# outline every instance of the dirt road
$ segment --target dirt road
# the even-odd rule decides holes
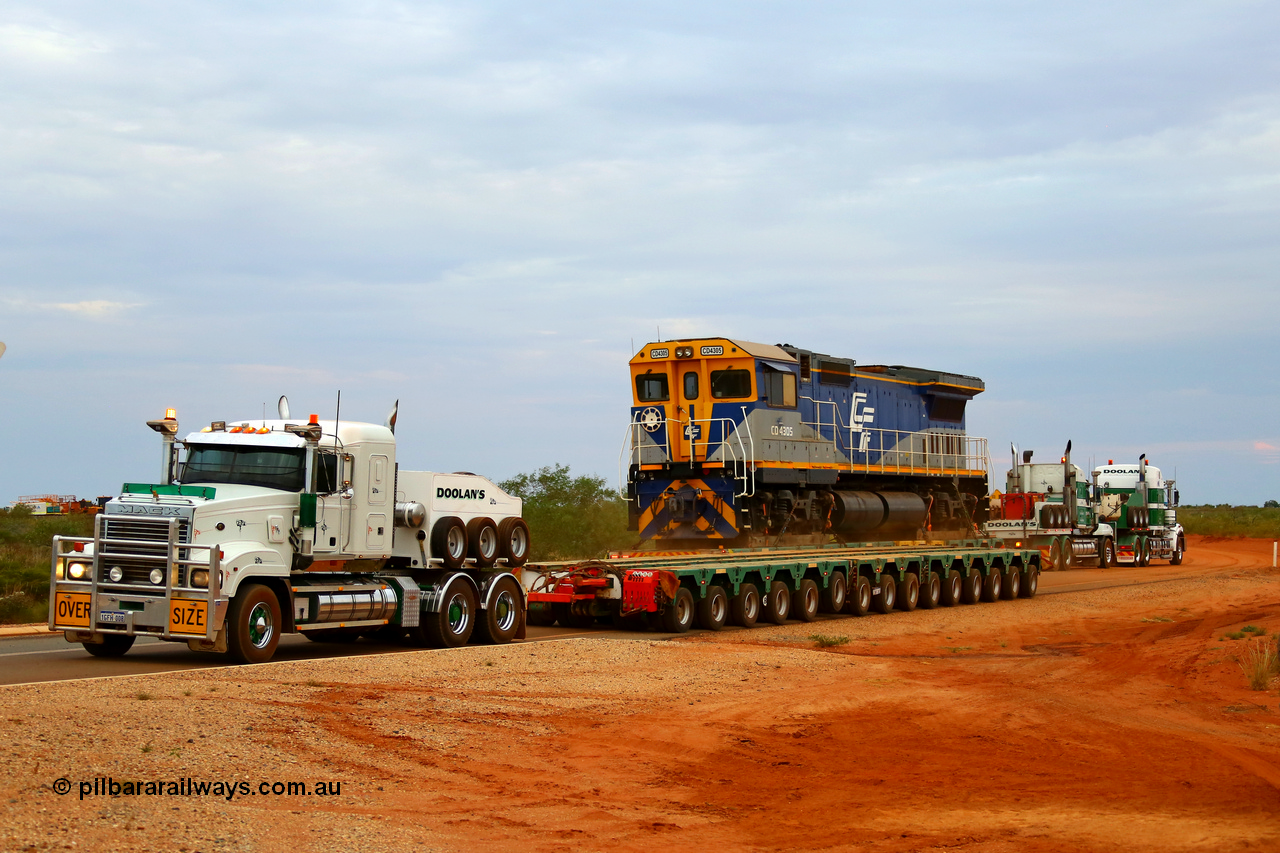
[[[695,637],[674,642],[585,640],[276,664],[0,689],[7,742],[0,759],[9,811],[0,822],[0,849],[212,850],[509,850],[514,851],[795,850],[1134,851],[1280,849],[1280,695],[1249,690],[1235,659],[1250,640],[1222,639],[1247,623],[1280,633],[1280,573],[1270,570],[1270,543],[1193,541],[1183,579],[1160,584],[1080,591],[1022,601]],[[95,795],[93,780],[232,783],[236,794]],[[333,796],[273,796],[272,783],[341,783]],[[817,629],[848,635],[849,643],[820,651],[808,637]],[[61,777],[71,785],[65,796],[51,787]]]

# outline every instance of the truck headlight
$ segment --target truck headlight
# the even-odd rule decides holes
[[[123,571],[121,567],[117,566],[114,566],[109,569],[108,576],[112,582],[119,583],[123,578]]]
[[[207,588],[209,580],[209,573],[207,569],[194,569],[191,574],[191,586],[199,588]]]
[[[164,583],[164,573],[160,568],[155,568],[150,573],[149,578],[152,583],[158,585]]]
[[[67,571],[70,578],[76,580],[82,580],[88,575],[89,571],[88,566],[83,563],[76,562],[70,564]]]
[[[55,570],[55,576],[56,580],[63,580],[65,575],[65,564],[60,560],[56,565]]]

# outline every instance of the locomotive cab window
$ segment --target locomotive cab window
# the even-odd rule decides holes
[[[639,401],[644,402],[660,402],[669,400],[668,376],[664,373],[657,374],[644,374],[636,376],[636,388]]]
[[[796,375],[789,372],[766,368],[765,375],[767,399],[769,407],[795,408],[797,403],[796,380]]]
[[[687,400],[696,400],[699,392],[699,376],[697,372],[689,371],[684,374],[683,379],[683,397]]]
[[[716,399],[735,398],[746,398],[751,396],[751,378],[750,371],[743,369],[725,369],[727,370],[712,371],[710,375],[710,384],[712,397]]]

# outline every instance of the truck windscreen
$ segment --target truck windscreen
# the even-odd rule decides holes
[[[304,450],[300,448],[261,448],[205,445],[190,445],[181,472],[180,482],[184,484],[212,483],[249,485],[300,493],[304,484],[305,465]]]

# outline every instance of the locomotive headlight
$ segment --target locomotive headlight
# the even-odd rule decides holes
[[[123,571],[121,567],[117,566],[114,566],[109,569],[108,576],[112,582],[119,583],[123,578]]]
[[[76,580],[83,580],[87,575],[89,570],[86,564],[77,562],[70,564],[67,571],[70,578]]]
[[[164,573],[160,568],[155,568],[150,573],[149,578],[152,583],[158,585],[163,583],[164,579]]]
[[[191,586],[199,588],[207,588],[209,580],[209,573],[207,569],[197,569],[192,571],[191,578]]]

